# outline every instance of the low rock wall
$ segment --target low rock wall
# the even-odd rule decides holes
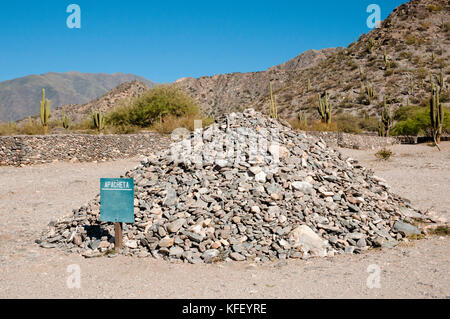
[[[5,166],[16,166],[46,163],[58,161],[86,162],[101,161],[132,157],[142,155],[148,155],[157,151],[167,148],[170,143],[170,138],[154,133],[147,133],[143,134],[117,135],[95,135],[69,134],[38,136],[4,136],[0,137],[0,165]]]

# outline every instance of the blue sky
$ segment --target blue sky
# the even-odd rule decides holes
[[[24,0],[20,1],[0,1],[0,81],[33,74],[74,71],[94,73],[101,72],[110,73],[119,72],[136,74],[157,82],[171,82],[179,78],[189,76],[196,77],[221,73],[257,71],[285,62],[306,50],[347,45],[369,30],[365,22],[369,15],[366,11],[367,5],[374,3],[380,5],[382,19],[386,18],[393,9],[406,1],[402,0],[289,1],[285,0],[260,1],[248,0],[171,1],[135,0],[124,1],[110,0]],[[69,15],[66,11],[67,6],[73,3],[81,7],[81,29],[69,29],[65,23]]]

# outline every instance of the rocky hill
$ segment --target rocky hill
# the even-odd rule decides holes
[[[119,73],[111,74],[93,74],[74,72],[66,73],[48,73],[40,75],[32,75],[7,81],[0,82],[0,121],[6,121],[15,120],[39,113],[39,102],[41,98],[41,90],[45,87],[47,98],[51,100],[53,109],[66,104],[83,104],[95,99],[121,84],[127,82],[138,80],[149,86],[153,86],[153,82],[147,80],[136,75]]]
[[[206,76],[197,79],[189,77],[177,80],[175,84],[186,92],[199,102],[203,109],[206,113],[215,115],[240,109],[253,102],[265,96],[269,90],[269,82],[272,81],[279,87],[289,84],[298,76],[300,71],[306,66],[315,65],[329,56],[342,50],[342,48],[332,48],[318,51],[314,50],[306,51],[295,58],[283,64],[269,68],[268,70],[259,72],[235,73],[215,75],[210,77]]]
[[[446,0],[413,0],[396,8],[378,28],[364,35],[344,49],[333,49],[318,51],[308,51],[296,58],[282,65],[271,68],[264,72],[227,74],[210,77],[180,79],[177,84],[198,100],[207,112],[218,114],[223,112],[251,107],[266,113],[269,109],[270,98],[269,81],[272,81],[281,118],[295,117],[300,110],[316,117],[317,95],[327,90],[333,106],[333,113],[350,112],[355,114],[365,112],[372,115],[377,115],[385,97],[394,108],[409,103],[413,105],[425,104],[430,90],[430,75],[436,83],[442,69],[444,80],[441,96],[444,105],[448,105],[449,96],[447,75],[450,71],[448,63],[450,5]],[[374,98],[369,100],[365,93],[366,88],[372,86],[375,93]],[[311,86],[308,90],[308,80]]]
[[[73,122],[78,122],[87,116],[90,116],[92,110],[100,110],[104,113],[111,109],[121,102],[132,98],[139,97],[144,92],[150,88],[148,85],[140,81],[133,81],[124,83],[115,88],[98,98],[85,104],[69,104],[57,108],[52,111],[52,119],[60,119],[63,115],[67,115],[71,120]]]

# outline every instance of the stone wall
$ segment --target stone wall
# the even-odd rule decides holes
[[[57,161],[67,161],[78,162],[103,161],[145,155],[167,148],[170,142],[170,138],[154,133],[147,133],[143,134],[117,135],[95,135],[69,134],[38,136],[4,136],[0,137],[0,166],[15,166],[46,163]]]
[[[389,146],[400,143],[398,139],[393,137],[380,137],[375,135],[355,134],[351,134],[339,132],[326,132],[310,131],[305,133],[323,139],[329,146],[334,147],[340,147],[354,149],[367,150],[371,150]]]

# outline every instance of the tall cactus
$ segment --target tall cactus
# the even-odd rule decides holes
[[[375,95],[373,87],[371,84],[366,84],[365,88],[367,96],[368,96],[369,103],[370,105]]]
[[[440,71],[439,77],[436,77],[436,81],[442,91],[444,84],[444,78],[443,69],[441,66]]]
[[[62,125],[64,129],[68,130],[70,126],[70,118],[66,115],[65,114],[62,118]]]
[[[92,112],[92,116],[94,125],[97,130],[100,131],[104,129],[105,123],[105,119],[100,109],[99,111]]]
[[[434,141],[437,147],[440,142],[440,137],[441,139],[444,118],[444,114],[442,105],[439,98],[439,90],[433,86],[432,82],[430,102],[430,116],[432,132]]]
[[[307,126],[307,117],[305,112],[299,112],[297,118],[298,116],[298,119],[301,125],[306,128]]]
[[[311,83],[310,79],[308,79],[307,84],[307,91],[308,93],[311,89]]]
[[[381,115],[381,122],[379,126],[379,135],[385,137],[389,136],[390,135],[390,131],[392,124],[392,115],[391,111],[390,106],[387,105],[386,97],[384,97],[382,114]]]
[[[49,121],[50,115],[50,108],[51,102],[47,99],[45,97],[45,89],[42,89],[42,99],[40,103],[40,116],[42,127],[43,125],[44,134],[47,134]]]
[[[331,105],[328,100],[328,96],[326,90],[322,95],[318,95],[318,110],[320,117],[321,115],[322,122],[329,124],[331,123]]]
[[[270,94],[271,102],[270,117],[276,119],[278,118],[276,98],[273,94],[272,83],[271,81],[270,83]]]

